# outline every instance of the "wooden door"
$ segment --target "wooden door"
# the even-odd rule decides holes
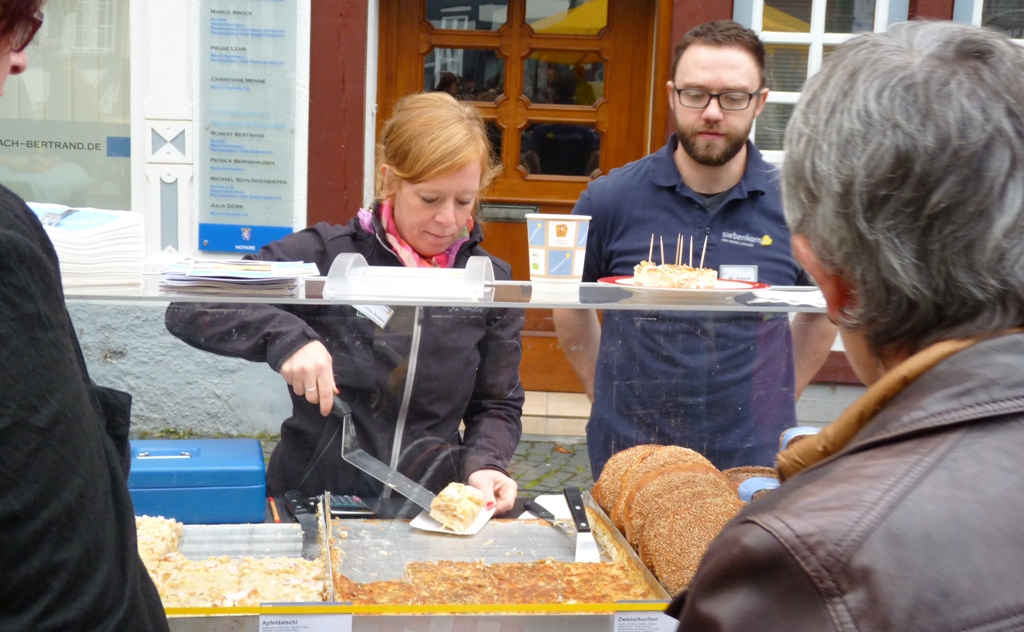
[[[484,198],[494,213],[482,212],[486,250],[512,264],[514,279],[529,279],[525,223],[514,216],[526,206],[553,213],[569,213],[590,179],[649,153],[664,143],[667,106],[662,86],[668,79],[671,52],[672,0],[565,0],[566,10],[544,16],[544,8],[559,4],[527,0],[417,0],[381,0],[377,133],[400,97],[424,90],[447,88],[482,111],[504,169]],[[583,391],[560,350],[548,310],[529,310],[523,337],[522,381],[528,390]]]

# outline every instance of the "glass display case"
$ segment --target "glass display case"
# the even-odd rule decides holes
[[[435,296],[428,287],[409,295],[324,298],[325,277],[307,279],[293,296],[262,296],[252,293],[210,295],[163,291],[156,276],[146,276],[140,288],[69,290],[66,299],[94,381],[132,393],[135,436],[157,433],[185,436],[269,436],[287,432],[306,396],[287,386],[276,371],[282,359],[267,334],[281,323],[274,316],[303,320],[329,348],[339,393],[366,422],[355,427],[367,449],[393,468],[409,472],[427,487],[464,475],[460,466],[480,457],[480,428],[519,415],[522,399],[517,370],[522,351],[517,335],[525,320],[550,321],[553,310],[596,310],[604,324],[599,361],[618,363],[604,368],[615,398],[660,415],[680,414],[705,424],[737,410],[773,415],[785,400],[793,401],[791,328],[802,326],[794,314],[825,312],[819,291],[803,287],[760,289],[740,285],[728,290],[641,289],[615,280],[567,286],[564,290],[535,292],[530,283],[492,282],[479,297]],[[513,629],[517,630],[654,629],[668,596],[664,591],[648,599],[595,603],[561,603],[543,594],[516,603],[407,605],[314,604],[208,608],[168,607],[172,630],[260,629],[260,617],[353,615],[352,629]],[[369,497],[378,518],[365,522],[396,532],[397,549],[421,547],[401,540],[412,515],[383,486],[355,471],[353,488],[328,491]],[[499,548],[521,535],[501,535],[522,527],[509,520],[479,534],[426,554],[457,561],[488,557],[470,542],[510,558],[530,554],[530,546]],[[382,541],[344,524],[334,537],[348,542],[340,563],[374,568],[361,581],[382,580],[390,561]],[[307,461],[298,478],[315,477],[324,451],[340,451],[340,440],[325,432],[312,438],[298,431],[291,439]],[[457,427],[442,457],[416,464],[436,448],[420,439],[451,430],[414,432],[424,418],[455,415]],[[662,374],[655,384],[636,379],[653,367],[666,366],[680,356],[694,361],[705,380],[683,384],[678,375]],[[572,539],[554,538],[553,544],[536,547],[541,563],[563,554],[572,560]],[[490,449],[505,459],[514,449],[500,434]],[[630,615],[651,614],[646,627],[631,627]],[[591,516],[609,520],[588,495]],[[468,411],[460,427],[453,409],[462,406]],[[453,464],[453,472],[439,473],[435,462]],[[641,560],[629,551],[639,573],[647,571]],[[515,512],[531,494],[521,489]],[[431,614],[432,624],[415,623],[421,614]],[[665,399],[672,390],[681,393],[677,403]],[[470,410],[491,424],[477,425]],[[284,475],[276,490],[295,481]],[[281,498],[275,506],[288,518]],[[545,546],[566,549],[550,555]],[[615,534],[603,534],[608,545]]]

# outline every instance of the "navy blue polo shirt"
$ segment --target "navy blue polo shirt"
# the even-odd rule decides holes
[[[683,445],[703,453],[720,469],[745,465],[773,465],[780,433],[796,424],[792,340],[786,314],[607,310],[604,315],[594,390],[595,399],[587,429],[588,449],[595,479],[612,453],[643,443]],[[583,280],[591,282],[607,276],[632,275],[634,266],[647,258],[652,233],[655,237],[655,261],[660,263],[659,237],[664,237],[666,260],[673,261],[677,234],[694,237],[694,266],[707,236],[704,267],[717,269],[722,264],[758,265],[758,280],[773,285],[811,285],[810,279],[792,257],[781,204],[778,170],[766,162],[751,142],[747,146],[747,165],[743,177],[714,214],[709,214],[693,191],[684,184],[672,157],[678,142],[674,135],[662,149],[591,183],[572,212],[591,216]]]

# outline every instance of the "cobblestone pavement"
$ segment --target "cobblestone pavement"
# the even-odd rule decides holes
[[[564,487],[573,486],[590,489],[593,485],[586,442],[579,438],[565,438],[561,440],[551,437],[528,435],[519,443],[509,467],[509,474],[519,484],[519,496],[533,496],[552,493],[561,494]]]
[[[525,497],[534,497],[541,494],[561,494],[564,487],[575,486],[588,489],[593,486],[586,443],[581,437],[550,437],[542,435],[525,435],[516,449],[509,467],[509,473],[519,486],[519,495]],[[261,438],[266,461],[277,442],[279,437]]]

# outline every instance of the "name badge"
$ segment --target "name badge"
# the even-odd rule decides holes
[[[725,280],[735,280],[753,282],[758,282],[758,265],[720,265],[718,277]]]
[[[385,305],[352,305],[358,313],[374,322],[377,326],[383,329],[394,313],[394,310]]]

